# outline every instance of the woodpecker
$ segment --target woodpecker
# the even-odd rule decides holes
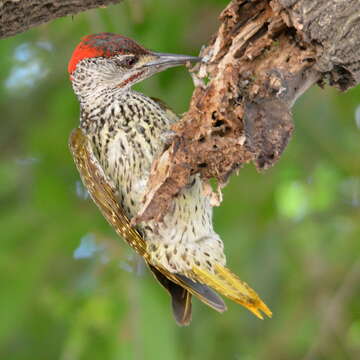
[[[270,317],[271,312],[254,291],[225,267],[225,258],[222,241],[212,226],[212,210],[209,199],[205,194],[203,183],[198,175],[193,176],[190,182],[174,200],[173,207],[160,224],[152,221],[132,226],[131,220],[140,211],[144,198],[152,162],[164,150],[166,136],[178,117],[161,102],[132,90],[133,85],[159,72],[171,67],[201,61],[200,57],[155,52],[148,50],[131,39],[118,34],[100,33],[84,37],[75,49],[68,65],[68,70],[74,91],[80,103],[80,126],[72,132],[68,143],[83,182],[100,211],[115,230],[136,252],[142,256],[155,277],[171,296],[174,317],[179,325],[188,325],[191,320],[191,299],[192,295],[219,312],[225,311],[227,307],[217,292],[244,306],[262,319],[262,312]]]

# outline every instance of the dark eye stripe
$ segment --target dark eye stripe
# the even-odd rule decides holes
[[[135,64],[138,60],[138,57],[136,56],[127,56],[126,58],[122,59],[116,59],[115,61],[117,66],[127,67],[129,68]]]

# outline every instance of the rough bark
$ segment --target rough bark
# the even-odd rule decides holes
[[[111,4],[117,3],[121,0],[0,0],[0,38],[8,37],[27,30],[31,28],[59,17],[75,14],[92,8],[110,5]]]
[[[206,62],[195,68],[196,86],[189,110],[173,128],[175,134],[169,145],[153,164],[143,209],[133,221],[138,222],[152,219],[161,220],[171,205],[171,200],[189,183],[191,175],[200,174],[205,183],[211,178],[216,178],[221,189],[226,183],[229,175],[245,163],[253,162],[259,171],[267,169],[279,159],[291,136],[293,129],[291,108],[298,97],[316,82],[322,84],[327,83],[344,91],[360,82],[360,0],[232,0],[220,15],[220,28],[207,47],[201,52]]]

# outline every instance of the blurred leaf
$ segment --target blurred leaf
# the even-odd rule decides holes
[[[278,211],[281,215],[292,219],[299,220],[305,215],[309,208],[307,195],[306,191],[305,186],[298,182],[288,182],[279,186],[277,190],[277,197],[276,195]]]

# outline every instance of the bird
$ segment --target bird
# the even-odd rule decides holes
[[[255,291],[226,267],[223,242],[213,228],[211,204],[199,175],[193,175],[188,185],[174,198],[172,207],[160,223],[153,220],[134,225],[131,221],[139,212],[143,203],[152,163],[163,151],[172,125],[179,120],[178,116],[161,101],[131,89],[133,85],[171,67],[200,62],[200,57],[151,51],[129,38],[119,34],[105,32],[84,36],[75,48],[68,64],[68,71],[74,92],[80,102],[80,125],[70,134],[69,147],[81,178],[91,197],[105,218],[115,230],[144,260],[154,277],[170,294],[173,314],[178,326],[190,325],[192,314],[192,295],[218,312],[224,312],[227,308],[220,294],[242,305],[262,320],[264,314],[271,317],[272,313]]]

